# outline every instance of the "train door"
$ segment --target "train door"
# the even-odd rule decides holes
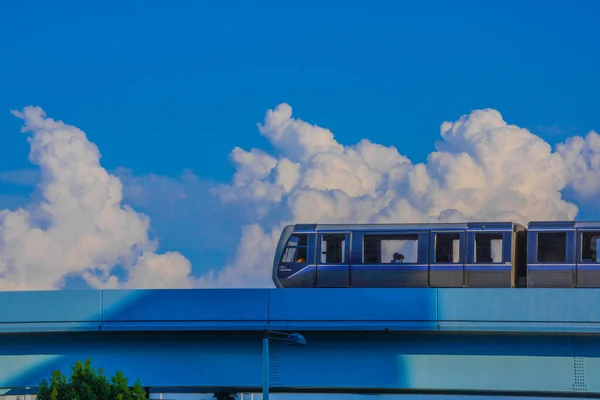
[[[317,257],[316,261],[317,267],[317,287],[349,287],[350,283],[350,250],[351,236],[349,232],[324,232],[318,233],[317,242]]]
[[[479,231],[472,231],[467,233],[467,243],[465,273],[465,287],[484,287],[482,288],[502,287],[507,288],[514,287],[516,282],[515,271],[513,268],[516,242],[515,239],[516,235],[514,232],[490,231],[477,230]]]
[[[430,287],[464,287],[465,282],[464,273],[464,263],[465,231],[440,231],[430,233],[429,279],[429,283]]]
[[[532,229],[528,230],[528,260],[527,273],[528,287],[553,288],[566,288],[575,287],[577,283],[575,273],[576,266],[575,247],[575,230],[567,229],[558,227],[550,229]]]

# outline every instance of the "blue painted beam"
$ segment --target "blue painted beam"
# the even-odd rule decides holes
[[[380,330],[386,329],[403,330],[437,330],[437,289],[431,289],[279,289],[270,291],[269,314],[269,325],[275,329],[312,330]]]
[[[164,330],[263,330],[268,321],[270,291],[253,289],[203,289],[201,290],[111,290],[103,292],[101,309],[102,319],[101,329],[105,331]]]
[[[438,304],[437,309],[439,330],[452,331],[536,332],[600,333],[600,290],[594,289],[478,289],[471,290],[447,289],[438,291]]]
[[[302,347],[288,347],[279,342],[272,343],[271,384],[275,391],[338,391],[480,393],[592,394],[600,397],[600,299],[600,290],[589,289],[241,289],[205,290],[138,290],[19,292],[0,292],[0,333],[14,333],[0,336],[0,388],[34,387],[57,368],[66,372],[72,363],[90,357],[109,374],[120,369],[133,379],[140,378],[144,385],[192,392],[222,390],[245,391],[259,390],[261,385],[261,331],[265,329],[298,330],[305,334],[308,344]],[[573,332],[594,333],[582,337]],[[13,335],[33,332],[37,335]]]
[[[427,331],[517,332],[559,332],[600,333],[600,296],[600,290],[593,289],[212,289],[190,290],[137,290],[0,292],[0,333],[83,331],[256,331],[267,329],[313,331]]]
[[[71,331],[83,331],[98,330],[102,322],[102,291],[34,291],[32,292],[0,292],[0,333]]]
[[[307,346],[289,346],[275,341],[271,343],[270,383],[274,392],[400,392],[491,394],[582,395],[600,396],[600,336],[592,336],[447,333],[428,333],[307,332]],[[73,362],[91,357],[95,366],[103,368],[108,375],[120,369],[130,380],[140,378],[142,385],[169,392],[261,391],[261,336],[259,332],[162,332],[79,332],[27,335],[4,335],[0,348],[0,388],[34,388],[57,368],[66,373]]]

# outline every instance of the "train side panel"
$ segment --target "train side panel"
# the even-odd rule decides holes
[[[576,287],[576,237],[574,223],[564,222],[531,222],[528,227],[527,254],[527,286],[531,288],[567,288]]]
[[[359,231],[353,232],[354,241],[350,269],[350,286],[363,288],[368,287],[400,287],[429,287],[428,266],[428,256],[429,240],[427,231],[400,230],[390,231]]]
[[[273,267],[273,281],[278,288],[338,287],[459,287],[516,287],[519,274],[518,261],[523,246],[516,232],[525,229],[517,224],[500,222],[495,223],[404,224],[336,225],[294,225],[286,227],[283,231],[276,249]]]
[[[515,287],[515,264],[514,259],[515,239],[513,230],[512,227],[487,227],[470,229],[467,236],[467,264],[465,268],[466,283],[466,287],[487,288],[506,288]]]
[[[284,228],[276,250],[273,268],[273,279],[277,287],[303,288],[312,287],[423,287],[514,288],[518,287],[541,288],[600,287],[600,222],[546,221],[530,223],[527,228],[518,224],[503,222],[488,223],[442,224],[297,225]]]

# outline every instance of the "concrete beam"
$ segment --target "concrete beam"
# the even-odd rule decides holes
[[[297,347],[274,341],[271,345],[271,386],[273,392],[423,393],[512,394],[600,396],[600,336],[500,334],[431,333],[303,332],[307,340],[307,346]],[[54,369],[59,369],[66,373],[74,362],[90,357],[95,367],[102,367],[108,375],[120,369],[132,382],[139,378],[142,384],[158,392],[206,392],[204,393],[261,391],[261,336],[259,332],[89,332],[2,336],[0,350],[0,388],[21,388],[37,386],[42,378],[48,378]]]

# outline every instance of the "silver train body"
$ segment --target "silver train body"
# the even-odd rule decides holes
[[[287,226],[282,232],[275,254],[273,268],[273,281],[278,288],[418,287],[501,288],[555,288],[600,287],[600,229],[600,222],[546,221],[529,223],[527,227],[513,222],[488,222],[420,224],[300,224]]]

